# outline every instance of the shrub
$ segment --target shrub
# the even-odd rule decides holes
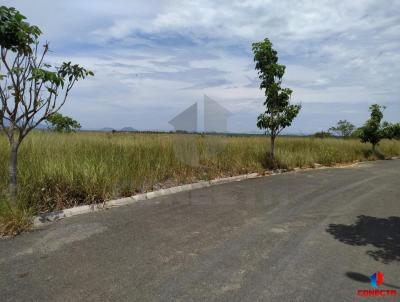
[[[315,138],[320,138],[320,139],[332,137],[332,134],[328,132],[322,131],[318,132],[317,131],[314,135]]]

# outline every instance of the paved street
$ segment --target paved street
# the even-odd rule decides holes
[[[369,282],[369,276],[380,270],[384,275],[383,289],[397,289],[400,295],[400,160],[366,162],[353,167],[325,169],[284,174],[221,185],[172,195],[92,214],[77,216],[49,225],[42,229],[10,239],[0,241],[0,277],[1,301],[231,301],[325,301],[378,301],[374,298],[356,297],[357,289],[373,289]],[[398,298],[377,298],[381,301],[398,301]]]

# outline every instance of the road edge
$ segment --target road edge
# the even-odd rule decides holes
[[[90,213],[117,207],[133,204],[137,202],[148,200],[158,197],[165,196],[196,189],[204,188],[216,185],[257,178],[282,174],[286,173],[320,169],[335,168],[344,168],[354,166],[367,161],[355,161],[357,162],[345,163],[339,163],[332,166],[325,166],[317,164],[313,167],[301,168],[295,168],[291,170],[286,170],[266,171],[262,174],[258,173],[254,173],[246,174],[230,177],[214,179],[209,181],[201,181],[194,183],[163,189],[135,195],[128,197],[111,200],[98,204],[84,205],[53,212],[46,213],[33,217],[33,228],[39,228],[53,222],[66,218],[78,215]],[[391,159],[398,159],[398,157],[388,158]]]
[[[36,228],[58,220],[82,214],[90,213],[103,210],[121,206],[129,205],[137,202],[174,194],[181,192],[208,187],[215,185],[256,178],[266,176],[258,173],[251,173],[242,175],[224,178],[215,179],[208,181],[202,181],[154,191],[135,195],[128,197],[110,200],[100,204],[84,205],[53,212],[46,213],[33,217],[33,227]],[[274,173],[279,174],[281,173]]]

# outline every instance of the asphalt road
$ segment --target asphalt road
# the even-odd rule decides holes
[[[384,273],[384,284],[380,289],[396,289],[400,295],[400,160],[392,160],[361,164],[354,167],[305,171],[249,180],[181,193],[106,211],[73,217],[13,239],[0,240],[0,301],[259,301],[400,301],[400,297],[382,298],[356,297],[357,289],[370,289],[369,276],[378,270]]]

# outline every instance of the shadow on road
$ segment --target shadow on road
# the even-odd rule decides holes
[[[356,272],[347,272],[346,275],[349,278],[355,281],[363,283],[370,283],[370,277],[367,276]],[[384,282],[383,285],[385,285],[385,286],[397,289],[400,289],[400,287],[390,284]]]
[[[367,254],[377,261],[380,261],[387,264],[393,261],[400,261],[400,217],[377,218],[369,216],[362,215],[357,217],[357,221],[353,224],[349,225],[339,224],[330,224],[327,229],[327,232],[334,236],[334,238],[346,244],[357,246],[362,246],[371,245],[377,249],[368,251]]]

